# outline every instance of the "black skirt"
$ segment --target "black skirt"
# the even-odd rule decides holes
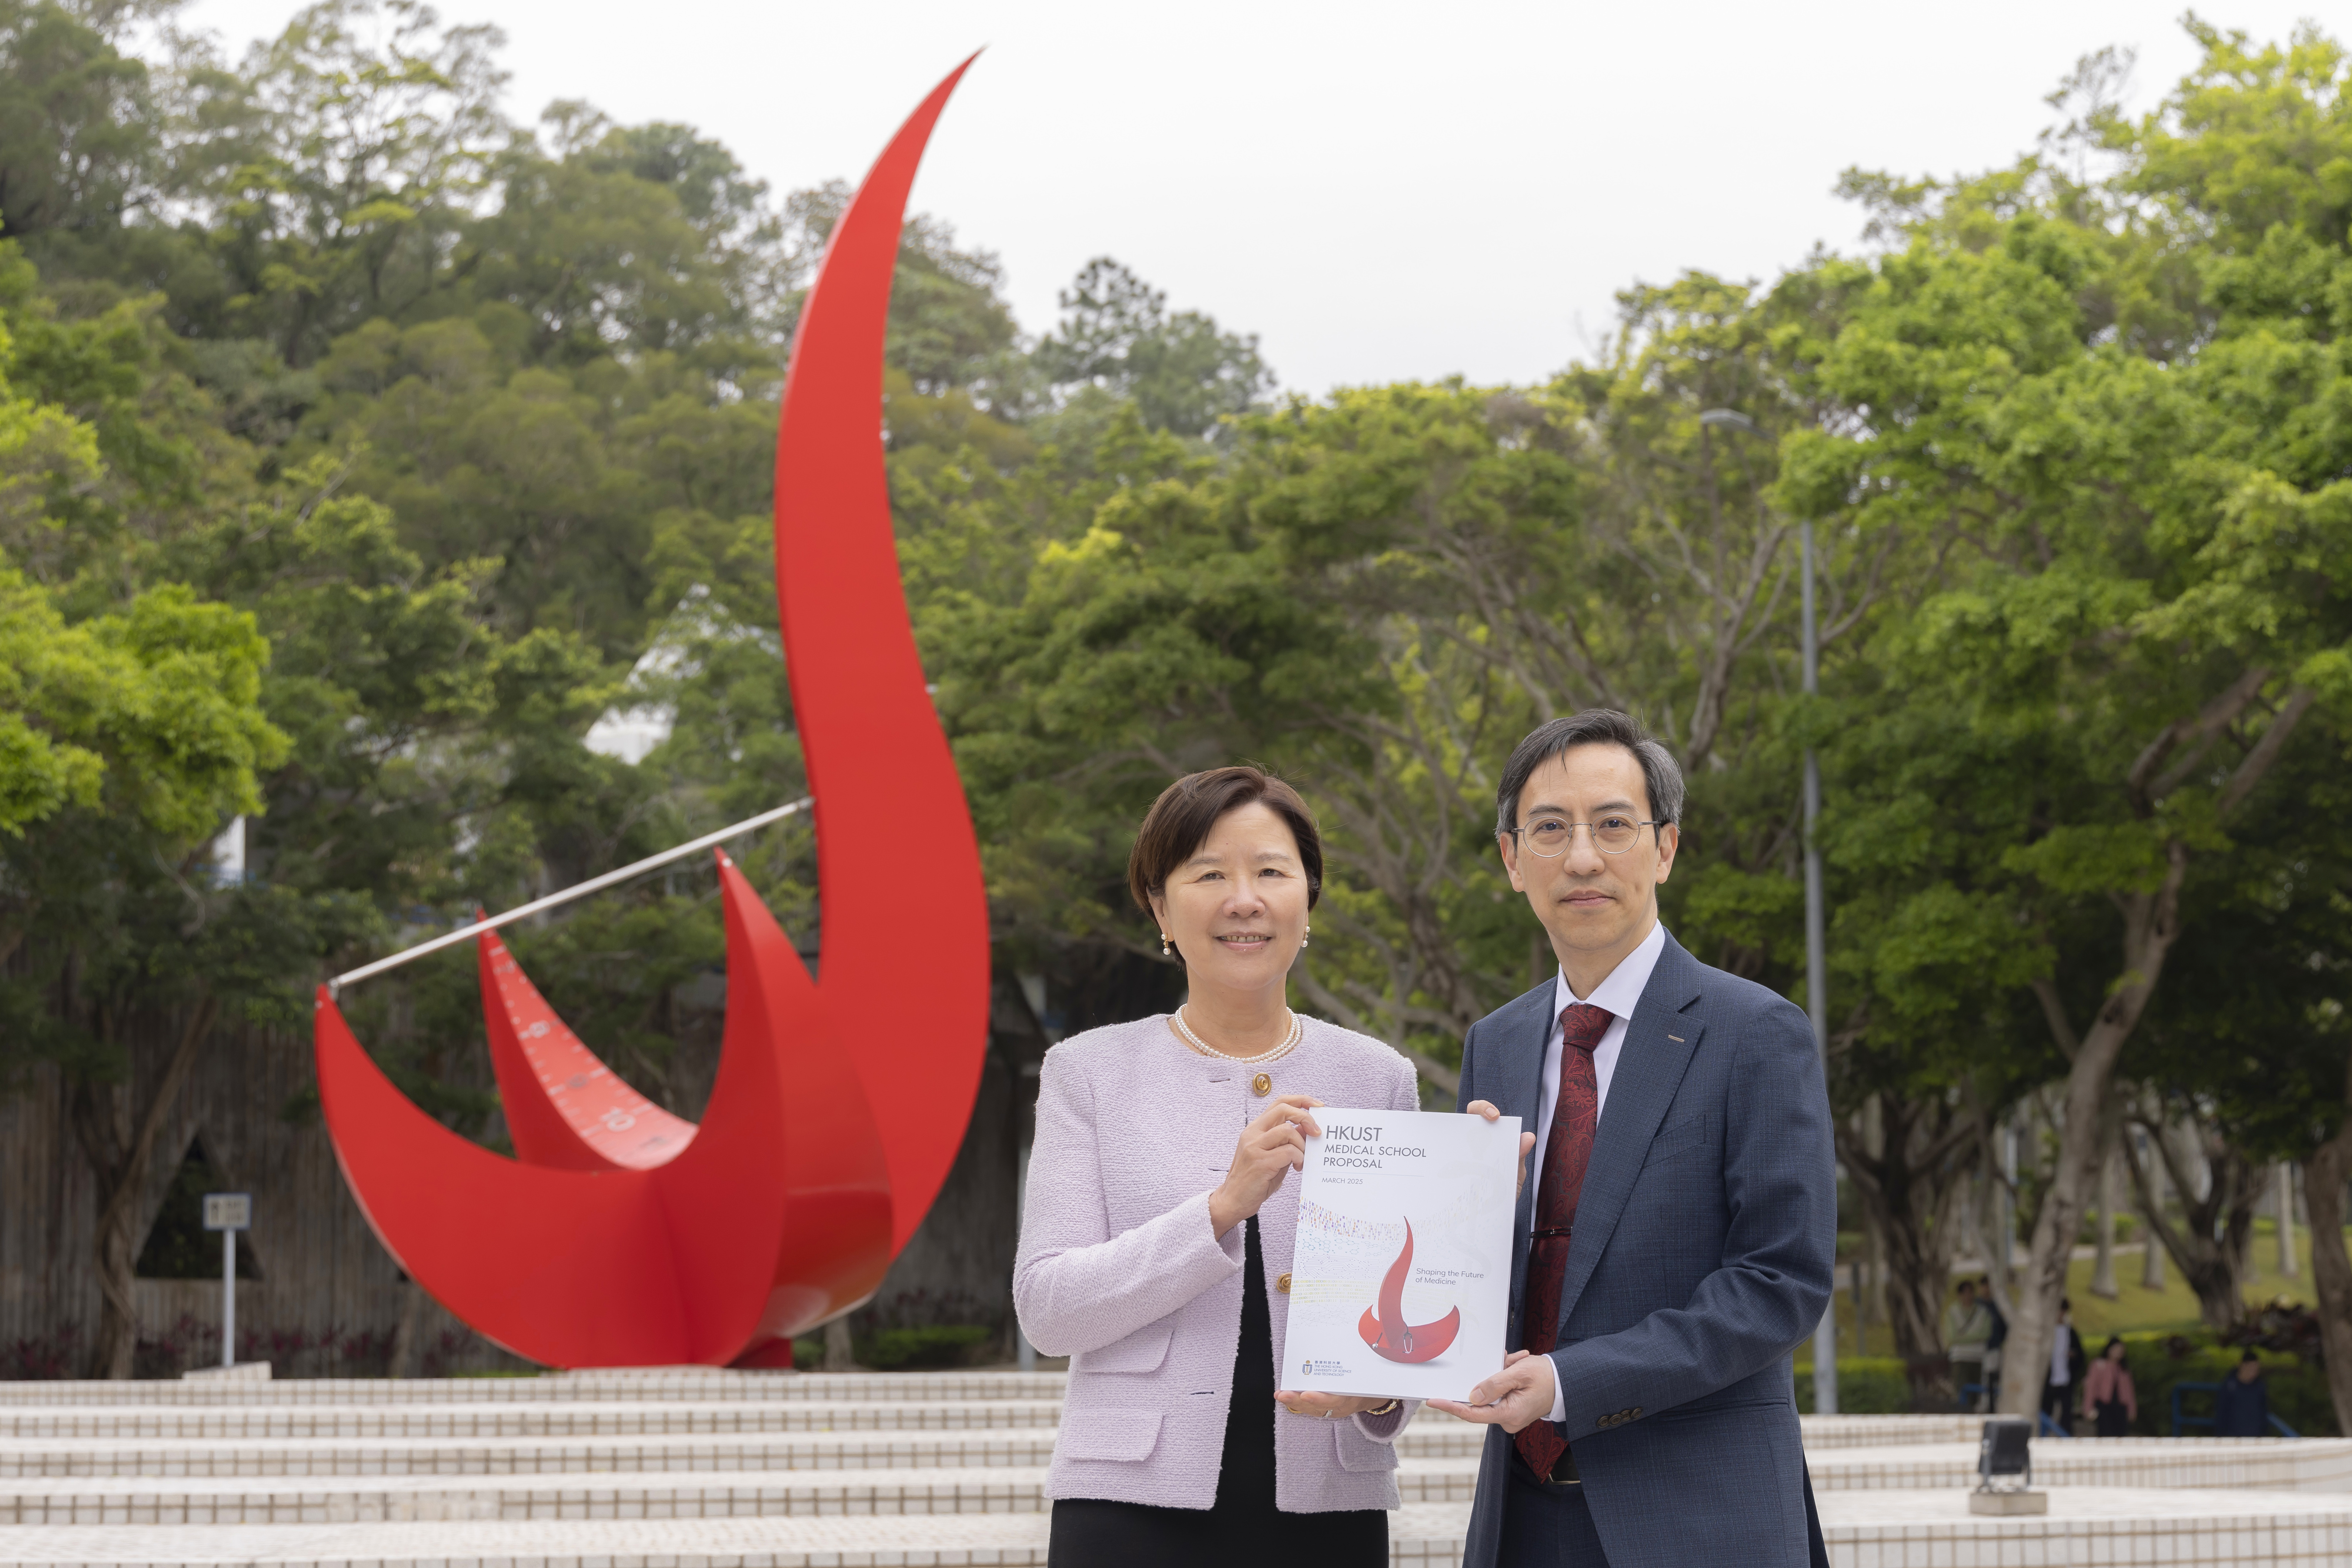
[[[1257,1219],[1246,1221],[1244,1294],[1233,1394],[1228,1411],[1217,1493],[1213,1506],[1206,1510],[1160,1507],[1106,1500],[1062,1499],[1053,1504],[1048,1568],[1198,1568],[1221,1557],[1235,1568],[1292,1553],[1322,1568],[1384,1568],[1389,1557],[1386,1513],[1376,1510],[1302,1514],[1282,1512],[1276,1508],[1273,1402],[1275,1387],[1270,1318]]]

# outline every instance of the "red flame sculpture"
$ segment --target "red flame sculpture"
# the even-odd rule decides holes
[[[1386,1274],[1378,1298],[1377,1310],[1368,1308],[1358,1323],[1360,1335],[1376,1354],[1393,1362],[1411,1363],[1427,1363],[1442,1353],[1453,1343],[1460,1330],[1460,1311],[1458,1307],[1433,1322],[1417,1326],[1406,1324],[1402,1307],[1402,1293],[1409,1276],[1415,1246],[1408,1219],[1404,1247]]]
[[[779,603],[793,703],[817,813],[823,960],[816,982],[733,863],[719,856],[729,959],[727,1016],[717,1081],[699,1126],[667,1116],[609,1073],[558,1021],[494,937],[479,943],[486,1009],[519,1161],[498,1156],[451,1131],[408,1102],[359,1047],[326,987],[316,1001],[316,1058],[325,1116],[346,1181],[381,1240],[411,1276],[463,1321],[528,1358],[565,1366],[765,1362],[791,1337],[863,1301],[919,1224],[956,1158],[986,1048],[988,927],[977,847],[953,761],[929,698],[900,586],[886,489],[880,421],[885,323],[906,198],[929,132],[969,59],[920,104],[879,158],[833,235],[797,331],[779,420],[775,526]]]
[[[508,1128],[519,1159],[525,1163],[576,1170],[646,1170],[667,1163],[683,1152],[698,1129],[655,1104],[611,1069],[557,1016],[493,931],[477,942],[486,1031]]]

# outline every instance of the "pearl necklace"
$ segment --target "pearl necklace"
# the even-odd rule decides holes
[[[1181,1006],[1171,1016],[1174,1028],[1188,1047],[1200,1055],[1236,1065],[1256,1066],[1280,1058],[1295,1049],[1303,1037],[1303,1025],[1297,1015],[1289,1012],[1290,1025],[1286,1037],[1276,1047],[1255,1057],[1235,1057],[1212,1048],[1188,1026]]]

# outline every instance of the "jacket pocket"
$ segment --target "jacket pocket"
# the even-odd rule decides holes
[[[1147,1458],[1156,1447],[1162,1418],[1160,1412],[1129,1408],[1066,1408],[1057,1445],[1062,1455],[1069,1458],[1133,1462]]]
[[[1644,1169],[1686,1155],[1711,1146],[1712,1114],[1703,1112],[1685,1118],[1664,1127],[1653,1138],[1643,1163]]]
[[[1381,1472],[1397,1468],[1398,1460],[1393,1444],[1367,1436],[1358,1427],[1352,1418],[1342,1418],[1333,1422],[1338,1461],[1342,1469],[1352,1472]]]
[[[1165,1361],[1172,1336],[1173,1323],[1163,1320],[1094,1351],[1080,1352],[1072,1361],[1072,1372],[1083,1373],[1148,1373],[1158,1370]]]

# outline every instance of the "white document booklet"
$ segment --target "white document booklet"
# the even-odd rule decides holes
[[[1355,1395],[1460,1398],[1505,1362],[1519,1125],[1518,1118],[1318,1107],[1323,1136],[1307,1140],[1279,1387]]]

